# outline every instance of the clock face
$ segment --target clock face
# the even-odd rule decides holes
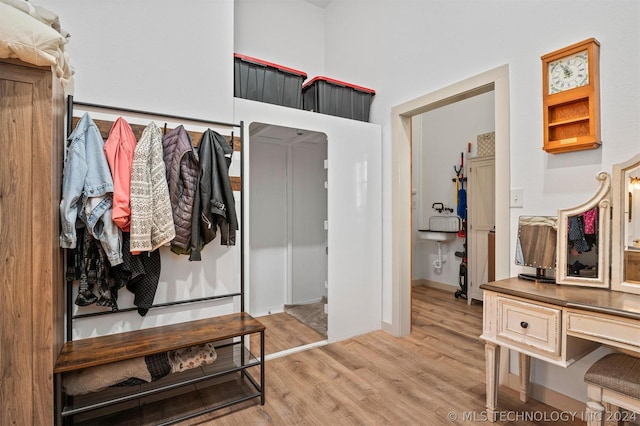
[[[548,93],[553,94],[589,84],[588,63],[588,51],[585,50],[566,57],[548,63]]]

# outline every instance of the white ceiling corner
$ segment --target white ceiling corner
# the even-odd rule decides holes
[[[331,0],[303,0],[305,1],[321,8],[325,8],[333,1]]]

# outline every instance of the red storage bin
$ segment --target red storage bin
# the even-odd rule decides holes
[[[303,104],[302,99],[302,83],[308,77],[305,72],[256,58],[235,53],[234,58],[234,96],[237,97],[301,109]]]
[[[372,100],[375,94],[375,90],[345,82],[322,76],[317,76],[303,85],[302,89],[303,103],[303,109],[336,116],[364,121],[369,121],[369,113]]]

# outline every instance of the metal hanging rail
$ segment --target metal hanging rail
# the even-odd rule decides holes
[[[214,121],[197,118],[160,113],[149,111],[125,108],[99,104],[75,101],[71,95],[68,98],[68,110],[73,111],[73,105],[81,106],[91,108],[116,111],[130,113],[167,118],[182,121],[187,121],[196,122],[208,125],[230,127],[238,127],[242,128],[242,122],[238,123],[233,123]],[[72,115],[68,115],[68,120],[72,119]]]

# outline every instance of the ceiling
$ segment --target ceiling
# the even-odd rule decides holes
[[[287,144],[287,145],[305,142],[309,143],[322,142],[326,142],[326,136],[324,133],[302,129],[293,128],[254,122],[249,127],[250,137],[252,142],[265,142]]]
[[[303,0],[309,3],[322,8],[326,8],[332,1],[333,0]]]

